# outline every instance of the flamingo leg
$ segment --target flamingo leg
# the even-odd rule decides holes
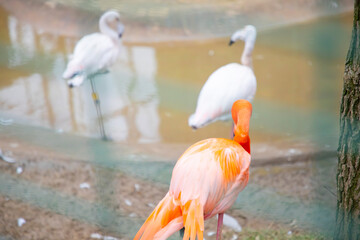
[[[105,131],[102,114],[100,105],[100,101],[98,95],[96,91],[95,84],[92,77],[89,77],[90,81],[92,90],[92,98],[93,98],[97,113],[99,124],[100,132],[103,140],[108,140],[107,135],[106,137]]]
[[[184,228],[180,229],[179,233],[181,238],[185,237],[184,236],[184,234],[185,228],[183,227]]]
[[[219,213],[218,216],[218,222],[217,229],[216,240],[221,240],[221,235],[223,223],[223,217],[224,213]]]
[[[233,139],[235,135],[234,130],[234,125],[235,127],[234,123],[232,123],[231,134],[230,139]]]

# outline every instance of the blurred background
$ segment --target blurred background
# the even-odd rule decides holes
[[[248,24],[256,26],[258,33],[253,56],[254,70],[257,80],[257,91],[253,105],[250,134],[252,145],[252,162],[249,184],[228,213],[242,228],[229,224],[224,229],[224,239],[326,239],[332,234],[336,203],[336,175],[339,108],[345,59],[351,36],[353,1],[347,0],[258,0],[254,1],[236,0],[213,1],[209,0],[134,1],[96,0],[0,0],[0,150],[0,239],[131,239],[157,203],[167,192],[173,166],[186,148],[199,140],[211,137],[230,138],[232,122],[218,122],[195,131],[188,126],[187,119],[194,112],[199,91],[211,73],[227,63],[239,62],[244,45],[241,41],[228,48],[229,37],[235,31]],[[106,132],[113,141],[105,142],[100,140],[97,119],[89,80],[78,88],[70,89],[61,77],[76,43],[83,35],[98,31],[98,18],[108,9],[118,9],[125,27],[120,57],[108,74],[99,76],[95,79],[101,102]],[[216,218],[206,222],[205,239],[215,239]],[[172,239],[180,239],[177,233]]]

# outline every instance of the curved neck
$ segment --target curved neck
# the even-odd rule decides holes
[[[241,59],[241,63],[245,66],[247,66],[251,68],[251,69],[253,68],[252,59],[252,54],[255,42],[255,40],[249,39],[245,41],[245,46],[242,55]]]
[[[250,154],[251,154],[250,149],[250,138],[251,137],[247,136],[247,141],[245,141],[239,144],[244,148],[245,152],[246,151]]]
[[[244,100],[239,100],[234,103],[234,104],[232,108],[232,117],[234,121],[234,136],[233,140],[237,142],[250,154],[250,147],[249,126],[250,120],[252,113],[252,107],[251,105],[248,101]]]
[[[107,23],[105,15],[100,18],[99,25],[100,32],[108,36],[114,40],[115,41],[119,40],[118,39],[118,35],[116,31],[109,27],[108,23]]]
[[[250,138],[247,134],[245,137],[239,137],[239,136],[235,134],[235,135],[233,140],[239,143],[244,149],[246,151],[250,154],[251,153],[250,150]]]

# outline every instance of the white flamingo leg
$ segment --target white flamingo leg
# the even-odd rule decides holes
[[[223,223],[223,217],[224,213],[219,213],[218,216],[218,220],[217,231],[216,240],[221,240],[221,235]]]
[[[103,119],[100,106],[100,101],[97,93],[96,92],[95,84],[92,77],[88,78],[90,79],[92,90],[92,97],[94,101],[96,109],[99,122],[99,126],[101,135],[103,140],[107,140],[108,138],[106,137],[105,130],[104,126]]]

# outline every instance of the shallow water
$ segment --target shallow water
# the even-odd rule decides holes
[[[251,133],[253,142],[263,142],[284,139],[310,140],[334,148],[337,138],[339,101],[341,92],[343,67],[351,30],[351,14],[342,14],[284,27],[259,31],[253,56],[254,60],[254,69],[258,83],[258,87],[254,103],[254,112],[251,124]],[[197,140],[209,137],[228,137],[230,133],[231,123],[216,123],[197,131],[191,130],[187,125],[187,118],[194,111],[198,93],[209,75],[217,68],[231,62],[239,62],[243,44],[238,42],[231,48],[227,46],[227,38],[202,41],[169,42],[138,44],[126,42],[125,35],[120,58],[108,74],[97,77],[95,81],[100,96],[107,134],[116,141],[123,141],[131,143],[144,142],[156,142],[191,143]],[[2,71],[2,79],[0,83],[0,103],[1,115],[27,124],[48,127],[55,130],[95,137],[99,135],[95,108],[91,98],[90,83],[86,82],[79,88],[69,89],[61,76],[78,37],[70,37],[65,35],[50,33],[37,24],[19,18],[2,8],[1,12],[2,24],[0,35],[0,67]],[[79,23],[74,23],[75,29]]]

